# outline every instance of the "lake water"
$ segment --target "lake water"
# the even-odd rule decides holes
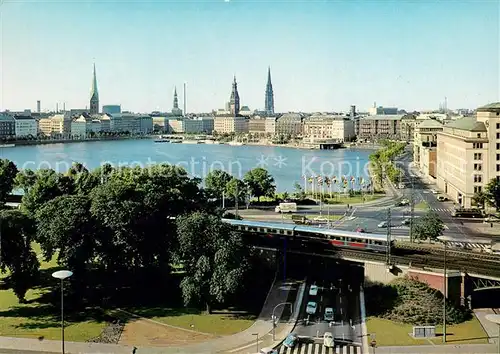
[[[200,144],[182,144],[156,143],[152,140],[144,139],[140,140],[124,140],[25,146],[6,148],[0,148],[0,157],[14,161],[19,169],[26,168],[35,169],[50,168],[60,172],[66,172],[73,162],[79,162],[92,169],[109,162],[114,166],[145,166],[156,163],[168,163],[183,166],[190,175],[203,178],[213,169],[222,169],[241,179],[247,171],[256,167],[264,167],[275,179],[278,191],[293,192],[293,185],[297,182],[304,186],[304,176],[334,176],[363,177],[366,181],[368,177],[366,169],[370,150],[356,149],[322,150],[308,150],[263,146],[239,146]]]

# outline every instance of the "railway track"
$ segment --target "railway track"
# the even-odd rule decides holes
[[[472,258],[476,259],[480,259],[486,261],[500,263],[500,256],[481,252],[447,248],[446,251],[447,256],[453,256],[470,259]],[[442,258],[444,255],[444,247],[431,247],[419,244],[397,243],[395,247],[393,248],[394,252],[411,250],[424,253],[439,254]]]

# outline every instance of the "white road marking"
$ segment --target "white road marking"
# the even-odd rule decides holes
[[[249,344],[232,350],[228,351],[228,352],[232,353],[237,352],[250,347],[258,345],[257,344],[256,342]],[[263,341],[261,340],[260,339],[258,343],[260,345]]]

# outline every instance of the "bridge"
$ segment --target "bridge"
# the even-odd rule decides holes
[[[257,248],[275,251],[278,256],[288,253],[304,255],[306,257],[329,257],[364,265],[365,281],[387,283],[398,277],[407,275],[425,281],[432,287],[442,292],[446,291],[448,298],[464,305],[473,306],[490,293],[496,291],[500,294],[500,256],[482,251],[474,251],[461,248],[447,247],[446,254],[443,246],[434,244],[430,245],[388,240],[386,235],[361,233],[338,230],[328,230],[307,226],[239,220],[224,220],[251,239],[251,243]],[[443,270],[446,260],[446,278]]]

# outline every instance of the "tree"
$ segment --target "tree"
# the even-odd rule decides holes
[[[88,195],[96,186],[100,184],[100,180],[96,174],[90,173],[86,167],[80,163],[73,163],[72,167],[69,169],[67,174],[73,181],[75,192],[77,194],[84,195]]]
[[[251,193],[258,198],[259,202],[261,196],[268,196],[272,197],[275,193],[276,187],[274,183],[274,179],[268,172],[268,171],[262,168],[256,168],[247,172],[244,177],[244,181],[249,188]]]
[[[232,177],[230,174],[222,170],[216,170],[209,172],[205,179],[205,184],[206,188],[210,195],[218,199],[222,198],[223,193],[225,193],[227,188],[227,184],[231,181]]]
[[[473,197],[473,202],[478,206],[483,208],[483,210],[485,206],[488,201],[488,194],[482,191],[475,193]]]
[[[436,212],[429,210],[425,215],[418,219],[415,223],[413,231],[415,239],[422,240],[427,240],[431,241],[436,239],[443,234],[444,226],[442,221]]]
[[[234,177],[227,183],[227,185],[226,190],[228,198],[230,198],[235,199],[237,195],[238,197],[238,201],[240,202],[244,202],[246,197],[248,193],[248,189],[244,182]]]
[[[0,270],[3,272],[10,270],[9,282],[18,298],[21,303],[25,303],[25,293],[31,286],[38,273],[39,263],[36,255],[31,246],[31,242],[35,233],[36,227],[33,220],[27,215],[19,210],[2,210],[0,213],[1,230],[0,265]]]
[[[8,195],[12,193],[12,190],[15,184],[14,182],[18,171],[17,167],[12,161],[5,159],[1,159],[0,162],[0,204],[4,204]]]
[[[498,211],[500,211],[500,180],[493,178],[487,185],[485,189],[486,191],[486,195],[488,200],[488,204],[489,204],[494,207]]]
[[[21,189],[24,193],[25,195],[29,190],[29,189],[33,187],[37,179],[37,175],[36,174],[33,170],[29,169],[19,170],[14,181],[15,187]]]
[[[89,211],[90,209],[90,200],[88,196],[64,195],[56,198],[48,202],[36,212],[37,230],[37,240],[40,244],[46,260],[50,260],[57,251],[58,260],[58,264],[68,267],[77,273],[83,272],[95,257],[100,227]]]
[[[209,314],[213,305],[217,303],[222,303],[232,294],[236,293],[242,284],[245,274],[249,268],[249,249],[243,242],[240,235],[232,231],[229,225],[223,222],[216,216],[201,212],[196,212],[189,215],[184,215],[177,220],[178,245],[176,257],[184,266],[186,274],[180,285],[185,305],[195,305],[204,304]]]
[[[299,183],[295,183],[294,186],[294,190],[293,197],[298,200],[301,201],[305,199],[306,198],[306,194],[303,189],[301,185]]]

